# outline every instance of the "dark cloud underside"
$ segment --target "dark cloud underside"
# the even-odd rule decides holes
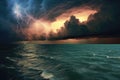
[[[95,37],[100,38],[100,42],[97,39],[98,43],[103,43],[107,40],[103,38],[109,38],[110,40],[109,44],[110,43],[120,43],[120,39],[119,41],[120,35],[120,9],[119,11],[120,5],[120,0],[34,0],[23,0],[23,2],[19,2],[24,6],[26,6],[26,2],[30,1],[29,2],[27,6],[29,6],[27,12],[32,15],[36,18],[44,18],[50,21],[55,21],[57,17],[64,13],[68,10],[70,9],[79,7],[80,8],[84,7],[88,7],[93,10],[95,10],[98,12],[94,14],[89,16],[88,21],[85,23],[80,22],[75,16],[71,16],[70,20],[66,21],[63,25],[65,25],[57,32],[59,33],[55,34],[51,32],[50,35],[50,40],[69,39],[73,38],[75,39],[88,37],[87,38]],[[4,43],[19,40],[21,40],[14,30],[15,26],[17,26],[17,20],[16,20],[11,12],[12,9],[9,8],[13,7],[9,4],[7,4],[11,2],[9,1],[15,1],[13,0],[1,0],[0,3],[0,41],[1,43],[6,42]],[[27,25],[23,22],[22,26],[23,26]],[[111,39],[113,38],[117,38],[115,40]],[[23,40],[25,39],[23,38],[22,38]],[[15,0],[18,1],[20,0]]]

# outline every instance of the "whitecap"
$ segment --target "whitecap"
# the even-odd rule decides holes
[[[54,77],[55,76],[51,73],[49,73],[45,71],[43,72],[41,72],[43,73],[39,75],[45,79],[50,79]]]

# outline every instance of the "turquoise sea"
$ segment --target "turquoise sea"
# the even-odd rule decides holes
[[[120,80],[120,45],[118,44],[44,44],[24,43],[20,43],[18,44],[0,45],[0,80]]]

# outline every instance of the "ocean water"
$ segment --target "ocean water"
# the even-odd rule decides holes
[[[0,80],[120,80],[120,45],[118,44],[29,44],[20,43],[18,44],[0,45]]]

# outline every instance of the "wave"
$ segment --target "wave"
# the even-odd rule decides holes
[[[49,80],[55,76],[51,73],[44,71],[39,75],[42,77],[46,80]]]

